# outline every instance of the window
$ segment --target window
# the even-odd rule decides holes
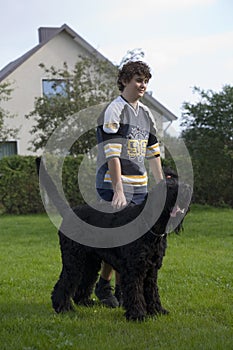
[[[16,155],[17,153],[17,142],[15,141],[11,141],[7,142],[0,142],[0,159],[6,156]]]
[[[67,96],[67,82],[66,80],[58,79],[52,79],[54,80],[48,79],[43,79],[42,82],[42,87],[43,95],[48,97],[57,96],[55,95]]]

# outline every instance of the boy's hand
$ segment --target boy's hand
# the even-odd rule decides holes
[[[117,189],[114,191],[113,200],[112,198],[112,203],[111,203],[114,208],[117,209],[123,208],[123,207],[127,205],[127,203],[124,193],[121,189]]]

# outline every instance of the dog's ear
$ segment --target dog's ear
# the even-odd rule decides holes
[[[39,173],[41,161],[41,157],[38,157],[35,159],[37,172],[37,173],[39,177]]]
[[[178,175],[177,175],[176,171],[169,167],[163,167],[163,171],[165,176],[165,178],[173,178],[178,179]]]

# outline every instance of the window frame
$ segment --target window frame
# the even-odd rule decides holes
[[[9,140],[11,141],[1,141],[0,144],[0,159],[2,159],[4,157],[8,157],[14,155],[18,155],[18,141],[14,140]],[[11,146],[12,147],[7,147],[7,146]]]

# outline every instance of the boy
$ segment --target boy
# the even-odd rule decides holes
[[[119,71],[117,82],[121,95],[111,102],[106,109],[101,115],[99,119],[97,131],[98,149],[96,184],[96,188],[100,198],[107,201],[111,201],[112,206],[117,209],[121,209],[130,201],[136,204],[140,204],[145,199],[147,192],[147,174],[144,162],[145,158],[149,159],[149,164],[153,175],[157,183],[163,179],[163,175],[160,158],[160,153],[158,141],[156,137],[156,129],[153,117],[149,109],[143,104],[139,100],[145,93],[151,75],[149,66],[145,63],[141,61],[128,61]],[[112,293],[110,283],[113,271],[110,265],[104,263],[99,281],[96,286],[95,292],[100,301],[105,305],[109,307],[118,307],[120,299],[120,276],[116,272],[116,282],[115,297]]]

